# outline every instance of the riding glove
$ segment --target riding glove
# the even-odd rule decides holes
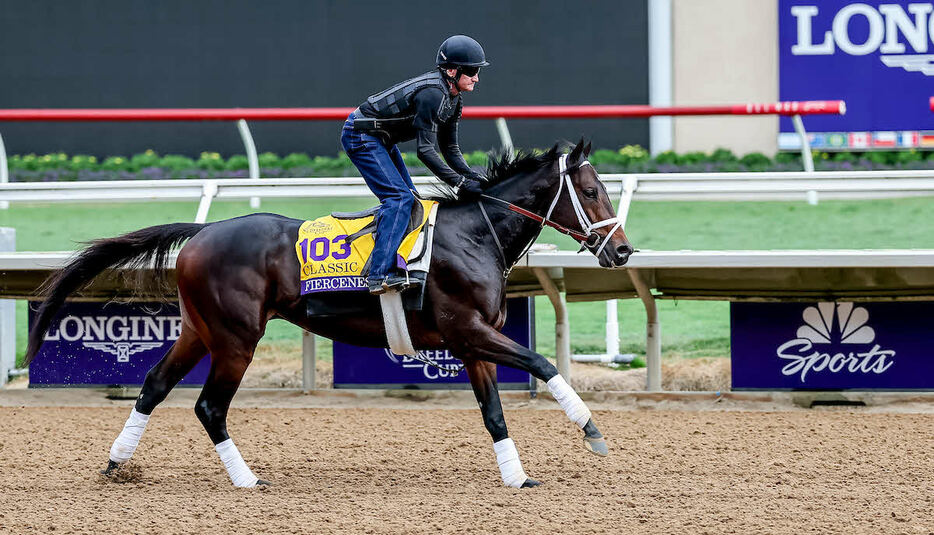
[[[458,199],[470,199],[479,197],[483,192],[483,183],[479,180],[465,177],[458,188]]]

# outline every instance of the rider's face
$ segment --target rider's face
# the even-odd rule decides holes
[[[479,68],[471,77],[464,73],[463,72],[456,82],[456,88],[458,92],[469,92],[474,90],[475,85],[479,80]],[[448,74],[453,77],[456,73],[456,69],[449,69]]]

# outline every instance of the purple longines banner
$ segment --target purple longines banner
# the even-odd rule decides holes
[[[812,148],[846,150],[909,148],[934,148],[934,114],[929,109],[929,100],[934,91],[934,2],[901,1],[805,0],[779,0],[779,100],[845,100],[848,108],[845,116],[818,115],[804,117]],[[794,149],[801,146],[790,118],[782,117],[780,121],[779,149]]]
[[[732,387],[737,390],[750,389],[840,390],[838,389],[934,390],[934,302],[889,302],[753,303],[737,302],[731,304]]]
[[[408,357],[393,354],[389,349],[365,348],[334,342],[333,351],[334,388],[388,388],[397,387],[427,389],[468,389],[470,386],[466,371],[461,371],[455,378],[448,372]],[[534,301],[530,298],[512,298],[507,301],[507,321],[502,332],[521,345],[534,349]],[[498,385],[502,389],[522,390],[530,388],[531,377],[528,373],[502,366],[497,366]],[[446,367],[462,364],[460,360],[456,359],[445,350],[419,351],[420,355]]]
[[[65,303],[54,319],[42,347],[29,368],[30,387],[141,385],[148,370],[162,358],[181,333],[181,318],[177,305],[161,303],[137,303],[129,304],[89,302]],[[203,385],[209,371],[210,358],[206,357],[178,384],[185,385]],[[27,323],[32,326],[35,313],[31,304]]]

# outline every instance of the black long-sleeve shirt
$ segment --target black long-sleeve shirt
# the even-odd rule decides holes
[[[380,121],[378,132],[389,145],[416,139],[418,157],[434,175],[450,185],[457,185],[463,177],[480,178],[467,164],[459,148],[458,139],[458,124],[462,111],[462,102],[460,94],[446,99],[442,89],[430,86],[418,90],[412,97],[412,106],[400,117],[384,117],[385,121]],[[381,116],[368,102],[364,102],[359,108],[365,117],[377,117]],[[449,110],[453,104],[454,111]]]

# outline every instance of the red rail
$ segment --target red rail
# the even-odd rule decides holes
[[[518,118],[606,118],[647,117],[663,115],[745,115],[771,114],[786,115],[845,114],[845,101],[803,101],[754,104],[678,107],[656,107],[636,105],[540,106],[472,106],[464,108],[463,117],[473,119]],[[341,120],[346,118],[354,108],[194,108],[190,109],[12,109],[0,110],[0,121],[226,121],[243,119],[250,120]]]

